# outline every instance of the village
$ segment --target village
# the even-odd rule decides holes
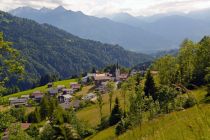
[[[11,97],[8,99],[10,107],[11,106],[17,107],[24,106],[28,107],[32,106],[31,101],[35,103],[35,104],[39,104],[46,93],[47,94],[51,96],[49,97],[56,97],[60,106],[64,109],[68,109],[71,107],[75,109],[76,110],[80,108],[81,106],[81,102],[87,102],[94,103],[97,101],[97,97],[95,93],[95,91],[97,91],[102,94],[104,94],[108,93],[106,84],[111,81],[115,83],[115,89],[117,89],[119,84],[130,76],[135,74],[137,72],[134,70],[131,71],[130,74],[126,73],[121,73],[119,68],[117,66],[114,74],[108,73],[102,73],[97,71],[94,73],[86,73],[88,74],[80,79],[82,80],[75,82],[70,82],[68,87],[64,85],[59,85],[55,86],[53,82],[47,84],[47,89],[46,87],[45,92],[39,90],[35,91],[30,94],[22,95],[19,97]],[[75,97],[79,91],[80,91],[85,87],[91,84],[92,86],[92,90],[84,95],[80,98],[75,98]]]

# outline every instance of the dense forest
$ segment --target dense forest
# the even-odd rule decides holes
[[[31,20],[15,17],[11,15],[4,12],[0,12],[0,31],[4,33],[5,40],[13,42],[13,47],[20,51],[23,61],[25,66],[26,72],[24,80],[17,82],[16,78],[11,78],[12,80],[8,84],[11,88],[15,84],[14,90],[30,88],[39,80],[41,76],[48,74],[58,75],[61,79],[70,77],[74,75],[78,75],[85,72],[89,71],[93,67],[98,68],[102,68],[107,65],[116,63],[117,62],[123,66],[130,67],[142,62],[150,61],[152,58],[149,56],[140,53],[136,53],[124,50],[123,48],[117,45],[102,44],[102,43],[94,41],[82,39],[52,26],[45,24],[39,24]],[[18,88],[15,86],[18,85]]]

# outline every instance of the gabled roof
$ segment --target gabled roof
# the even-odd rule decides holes
[[[43,93],[40,92],[40,91],[36,91],[32,93],[31,96],[35,98],[38,98],[43,97]]]

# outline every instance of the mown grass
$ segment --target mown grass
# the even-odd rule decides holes
[[[122,140],[197,140],[202,139],[206,140],[210,139],[210,105],[208,104],[202,104],[192,107],[192,108],[177,112],[173,112],[169,114],[160,116],[151,121],[147,122],[144,122],[140,128],[140,126],[128,131],[122,135],[118,137],[116,137],[115,132],[115,126],[104,130],[92,136],[87,138],[89,140],[115,140],[113,139]],[[206,87],[203,87],[196,90],[191,91],[190,94],[194,96],[198,101],[198,102],[202,100],[206,93],[205,88]]]

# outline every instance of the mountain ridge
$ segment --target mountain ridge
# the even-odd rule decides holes
[[[25,18],[32,19],[40,23],[47,23],[52,25],[83,38],[95,40],[100,41],[104,43],[114,44],[118,44],[128,50],[132,50],[144,52],[148,51],[165,49],[174,47],[174,43],[157,35],[147,31],[141,28],[134,27],[126,24],[116,22],[111,20],[107,18],[99,18],[92,16],[88,16],[81,12],[75,12],[70,10],[66,10],[61,12],[56,11],[57,8],[53,9],[46,13],[43,13],[38,10],[33,10],[25,12],[23,7],[22,9],[10,11],[13,15]]]

